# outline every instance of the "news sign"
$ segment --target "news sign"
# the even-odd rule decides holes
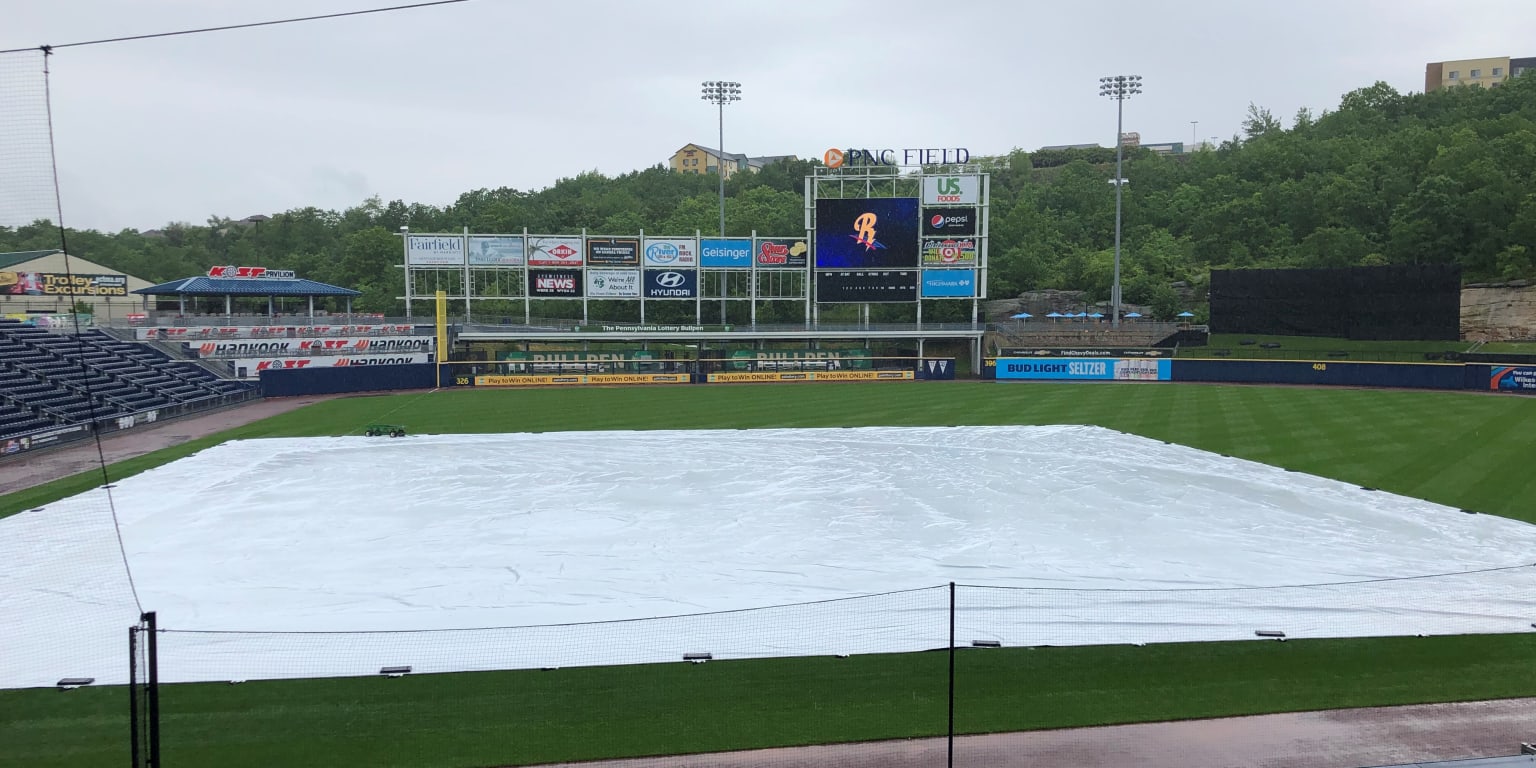
[[[1121,381],[1130,380],[1169,381],[1172,361],[1168,359],[1142,359],[998,358],[995,365],[997,379],[1048,380]]]
[[[651,267],[684,268],[692,269],[699,265],[697,245],[693,239],[656,239],[646,238],[644,250],[644,266]]]
[[[583,288],[580,271],[572,270],[559,270],[541,269],[528,271],[528,294],[533,297],[559,297],[564,298],[581,297]]]
[[[861,270],[857,271],[822,271],[816,273],[816,302],[821,303],[887,303],[912,302],[917,300],[919,275],[916,270]]]
[[[406,235],[407,264],[413,266],[459,266],[464,264],[465,255],[464,250],[465,241],[463,236],[431,235]]]
[[[918,266],[919,210],[917,198],[855,198],[833,199],[823,198],[816,201],[815,265],[819,269],[872,269],[914,267]]]
[[[978,229],[978,209],[973,207],[951,207],[935,208],[929,207],[922,210],[922,234],[926,236],[974,236]]]
[[[640,241],[635,238],[588,238],[586,242],[586,264],[594,266],[640,266]]]
[[[964,238],[956,239],[952,238],[938,239],[931,238],[923,240],[922,255],[922,264],[926,267],[973,267],[978,265],[978,249],[975,239]]]
[[[679,299],[695,299],[698,294],[697,272],[693,270],[678,270],[646,269],[644,273],[644,298],[652,300]]]
[[[755,261],[758,269],[777,269],[788,268],[803,269],[807,267],[809,247],[804,239],[758,239],[756,243]]]
[[[638,298],[641,293],[641,276],[638,270],[591,269],[586,271],[586,290],[588,298]]]
[[[563,266],[576,267],[582,265],[582,237],[557,237],[533,236],[528,238],[527,264],[533,266]]]
[[[705,239],[700,241],[700,265],[705,268],[751,268],[753,260],[753,242],[749,239]]]
[[[970,269],[946,269],[942,270],[923,270],[921,292],[922,298],[974,298],[977,294],[975,271]]]
[[[520,236],[470,236],[468,242],[468,261],[471,266],[502,267],[523,267],[526,259],[524,239]]]

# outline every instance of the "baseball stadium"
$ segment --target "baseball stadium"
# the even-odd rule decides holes
[[[1118,270],[1107,302],[997,290],[996,167],[960,149],[832,148],[798,183],[800,230],[729,234],[721,232],[400,226],[386,233],[400,290],[387,313],[354,304],[377,287],[372,278],[338,284],[269,264],[219,264],[152,281],[58,248],[0,252],[0,766],[223,766],[482,768],[493,766],[1290,766],[1300,768],[1536,765],[1536,691],[1536,328],[1509,319],[1529,284],[1475,285],[1458,265],[1441,263],[1210,269],[1208,292],[1166,312],[1122,301]],[[60,215],[45,154],[0,148],[0,170],[32,167],[37,218]],[[37,121],[10,128],[40,131],[10,145],[52,148]]]

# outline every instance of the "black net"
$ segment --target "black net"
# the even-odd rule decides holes
[[[1461,268],[1451,265],[1408,265],[1338,269],[1284,269],[1214,270],[1211,274],[1210,301],[1210,327],[1214,333],[1315,336],[1371,340],[1459,340]]]

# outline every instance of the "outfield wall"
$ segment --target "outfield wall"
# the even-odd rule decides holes
[[[982,378],[1000,380],[1113,381],[1160,381],[1427,389],[1495,391],[1536,395],[1536,366],[1510,366],[1452,363],[1400,363],[1202,359],[1083,359],[1044,357],[1005,357],[985,359]]]
[[[348,367],[265,370],[260,371],[260,387],[263,395],[269,397],[285,397],[309,395],[432,388],[437,386],[435,365],[423,364],[401,364]]]

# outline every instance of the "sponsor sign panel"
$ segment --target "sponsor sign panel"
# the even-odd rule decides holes
[[[528,279],[528,291],[530,296],[539,297],[582,297],[583,284],[580,272],[576,270],[543,270],[529,270]]]
[[[588,238],[586,242],[586,261],[588,265],[599,266],[640,266],[640,241],[636,238]]]
[[[825,271],[816,273],[816,302],[821,303],[887,303],[916,301],[918,297],[918,281],[919,275],[917,270],[874,270],[870,271]]]
[[[926,267],[974,267],[978,265],[978,246],[976,240],[969,238],[928,238],[923,241],[922,252],[922,264]]]
[[[697,295],[697,272],[692,270],[645,269],[644,274],[644,298],[656,300],[675,299],[694,299]]]
[[[434,346],[434,338],[429,336],[395,338],[326,338],[322,339],[302,338],[263,340],[211,340],[188,343],[187,347],[200,357],[207,358],[294,354],[298,355],[403,352],[431,352]]]
[[[444,235],[407,235],[407,264],[415,266],[456,266],[464,264],[464,237]]]
[[[90,428],[86,425],[73,425],[50,429],[24,436],[7,439],[0,443],[0,455],[7,455],[43,447],[86,434]]]
[[[207,276],[214,278],[265,279],[295,279],[296,273],[292,270],[276,270],[263,267],[239,266],[215,266],[209,268]]]
[[[1061,358],[1038,359],[1016,358],[998,358],[996,362],[996,379],[1062,380],[1138,380],[1169,381],[1172,361],[1168,359],[1083,359]]]
[[[697,245],[692,239],[656,239],[646,238],[644,248],[644,265],[648,267],[689,268],[696,268],[699,264]]]
[[[262,371],[292,370],[379,365],[421,364],[430,362],[431,354],[423,352],[388,355],[363,356],[341,355],[314,357],[268,357],[240,358],[232,361],[237,375],[243,378],[257,379]]]
[[[585,333],[687,333],[716,332],[731,332],[735,326],[729,325],[656,324],[592,324],[588,325],[575,326],[575,331]]]
[[[809,247],[804,239],[759,239],[756,244],[756,264],[759,269],[793,268],[804,269],[808,264]]]
[[[1490,372],[1490,389],[1499,391],[1536,392],[1536,367],[1492,366]]]
[[[914,380],[915,372],[911,370],[900,371],[825,371],[803,372],[728,372],[707,374],[707,382],[714,383],[837,381]]]
[[[691,381],[691,374],[602,374],[580,375],[487,375],[474,377],[474,386],[533,386],[578,385],[589,384],[598,385],[635,384],[685,384]]]
[[[471,266],[502,267],[520,267],[525,265],[526,257],[524,239],[520,236],[470,236],[468,243],[468,261]]]
[[[586,272],[586,286],[587,296],[593,298],[639,298],[641,290],[641,276],[638,270],[591,269]]]
[[[974,205],[980,202],[980,184],[979,177],[975,175],[939,175],[935,176],[925,176],[923,180],[923,204],[928,205]]]
[[[816,220],[815,259],[817,269],[846,269],[915,267],[918,263],[919,206],[916,198],[867,198],[827,199],[816,200]]]
[[[922,212],[922,234],[926,236],[973,236],[977,233],[979,213],[976,207],[927,207]]]
[[[188,341],[207,339],[277,338],[361,335],[366,334],[380,336],[411,335],[415,326],[408,324],[381,324],[377,325],[308,326],[202,326],[135,328],[135,337],[139,340]]]
[[[57,296],[127,296],[126,277],[122,275],[82,274],[0,271],[0,295]]]
[[[753,242],[749,239],[702,239],[700,243],[700,265],[705,268],[751,268],[753,259]]]
[[[562,266],[573,267],[582,265],[582,237],[537,237],[529,236],[527,247],[527,264],[531,266]]]
[[[1000,357],[1076,357],[1081,358],[1104,357],[1142,358],[1161,358],[1172,357],[1172,350],[1156,348],[1003,348]]]
[[[975,271],[970,269],[923,270],[921,294],[924,298],[973,298],[976,294],[976,284]]]

